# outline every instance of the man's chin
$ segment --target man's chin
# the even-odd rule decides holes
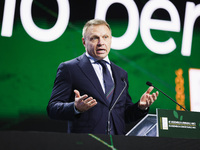
[[[104,58],[108,55],[103,54],[98,54],[96,58],[99,60],[105,59]]]

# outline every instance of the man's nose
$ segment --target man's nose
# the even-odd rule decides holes
[[[100,37],[98,41],[98,45],[103,45],[104,43],[104,39]]]

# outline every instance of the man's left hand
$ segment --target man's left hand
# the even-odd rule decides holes
[[[138,107],[142,110],[146,110],[147,108],[153,104],[153,103],[157,98],[159,93],[158,92],[157,90],[156,93],[151,94],[150,95],[151,91],[155,88],[151,86],[152,87],[147,88],[149,89],[144,93],[140,99],[139,104],[138,102]]]

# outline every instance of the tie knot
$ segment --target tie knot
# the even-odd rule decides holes
[[[102,65],[101,66],[104,68],[107,68],[106,63],[106,61],[104,60],[98,60],[98,63]]]

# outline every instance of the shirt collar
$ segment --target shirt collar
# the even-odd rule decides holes
[[[86,52],[86,56],[90,59],[91,63],[96,63],[98,60],[90,55],[89,56],[88,52]],[[103,60],[107,62],[109,64],[111,64],[109,59],[107,55]]]

